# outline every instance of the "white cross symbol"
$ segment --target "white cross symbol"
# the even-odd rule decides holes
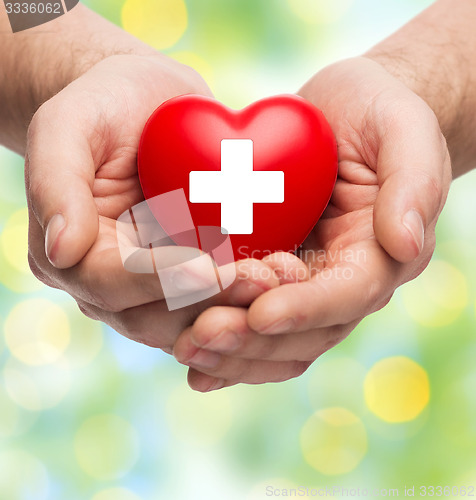
[[[221,226],[230,234],[253,234],[253,203],[284,203],[284,171],[253,171],[253,141],[248,139],[227,139],[221,141],[221,171],[191,171],[189,177],[189,199],[191,203],[221,203]]]

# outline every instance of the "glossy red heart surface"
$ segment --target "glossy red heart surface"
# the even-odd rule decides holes
[[[151,116],[144,129],[138,152],[138,173],[145,200],[183,188],[194,225],[222,227],[229,233],[236,260],[250,257],[261,258],[276,251],[296,251],[315,225],[329,202],[337,176],[337,146],[332,130],[321,111],[304,99],[293,95],[282,95],[263,99],[241,110],[232,110],[214,99],[196,95],[184,95],[167,100]],[[181,244],[176,228],[181,223],[175,219],[174,207],[155,209],[150,203],[152,212],[159,223],[176,243]]]

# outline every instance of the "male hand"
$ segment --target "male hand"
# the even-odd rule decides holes
[[[177,336],[203,309],[216,304],[247,305],[262,292],[278,285],[278,280],[269,271],[263,279],[259,272],[267,265],[250,259],[240,263],[235,284],[219,295],[193,306],[171,312],[167,310],[163,291],[157,274],[133,274],[124,269],[116,237],[116,219],[125,211],[143,200],[137,174],[136,157],[141,134],[148,117],[166,99],[186,93],[212,95],[203,80],[191,69],[161,55],[152,56],[123,55],[106,58],[43,105],[35,115],[30,125],[26,158],[26,185],[30,219],[29,238],[29,261],[34,274],[47,285],[65,290],[74,297],[82,311],[91,318],[102,320],[130,338],[170,352]],[[193,264],[181,267],[182,277],[174,280],[177,294],[192,292],[205,286],[199,269],[194,269]],[[174,263],[178,247],[165,247],[154,250],[155,255],[165,267]],[[256,274],[257,279],[245,279]]]
[[[285,380],[302,374],[313,361],[345,338],[363,318],[386,305],[397,287],[419,275],[430,261],[435,246],[435,224],[445,202],[451,179],[451,167],[448,151],[436,117],[426,103],[378,64],[366,58],[356,58],[330,66],[311,79],[299,93],[323,111],[336,135],[339,151],[339,171],[337,183],[329,206],[297,255],[303,257],[303,262],[290,255],[275,254],[267,259],[267,264],[274,268],[285,284],[260,295],[249,308],[213,307],[201,314],[192,326],[184,331],[175,344],[174,354],[179,361],[186,362],[195,352],[206,350],[215,353],[215,365],[208,369],[201,369],[189,363],[189,383],[195,390],[206,391],[241,383],[260,383]],[[311,277],[298,283],[288,283],[304,264]]]

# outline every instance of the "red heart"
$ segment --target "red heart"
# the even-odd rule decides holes
[[[138,155],[138,165],[140,182],[146,200],[183,187],[195,226],[225,226],[220,202],[190,202],[190,172],[220,172],[225,188],[231,186],[226,197],[226,207],[233,207],[233,217],[246,224],[252,221],[252,234],[230,234],[236,260],[249,257],[261,258],[275,251],[295,251],[314,227],[329,202],[337,176],[337,149],[334,135],[322,112],[307,101],[294,95],[277,96],[261,100],[239,111],[232,110],[213,99],[196,95],[185,95],[168,100],[155,111],[146,125],[141,140]],[[222,144],[233,147],[228,153],[226,166],[241,169],[241,153],[251,160],[250,182],[240,187],[241,176],[234,179],[222,176]],[[259,197],[268,188],[273,202],[257,202],[252,205],[251,220],[248,199],[252,194]],[[153,214],[167,232],[167,222],[171,214],[162,212]],[[275,201],[280,197],[275,183],[284,185],[284,202]],[[203,197],[224,196],[223,191],[215,190],[211,195],[203,192],[202,185],[200,193]],[[279,174],[255,176],[256,172],[284,172]],[[197,183],[193,189],[200,191]],[[256,194],[251,189],[257,185]]]

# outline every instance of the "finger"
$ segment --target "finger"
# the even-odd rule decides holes
[[[311,363],[293,362],[272,362],[252,361],[250,362],[241,362],[247,368],[240,373],[236,373],[231,379],[226,379],[203,372],[194,368],[189,368],[187,379],[190,387],[194,390],[200,392],[208,392],[243,383],[248,384],[258,384],[283,382],[300,376],[305,372]]]
[[[40,270],[60,287],[76,298],[110,312],[117,312],[166,298],[183,297],[190,297],[190,301],[183,300],[184,306],[220,291],[214,266],[210,257],[205,254],[189,261],[176,264],[188,249],[181,247],[162,247],[153,249],[153,260],[150,253],[146,252],[142,255],[144,259],[149,259],[149,266],[153,272],[145,273],[132,273],[125,269],[117,245],[113,221],[102,218],[101,237],[79,264],[69,269],[62,270],[54,269],[39,249],[31,249]],[[278,280],[271,269],[262,262],[253,259],[227,265],[221,276],[232,270],[234,280],[231,286],[226,289],[223,300],[232,305],[248,305],[251,298],[279,284]],[[35,237],[35,224],[31,224],[30,231],[32,246],[39,239]],[[164,267],[160,272],[160,279],[154,271],[153,262],[158,262]],[[142,267],[147,268],[148,264],[144,260]],[[211,293],[202,293],[210,289]]]
[[[165,301],[159,301],[132,308],[116,313],[104,310],[77,299],[81,312],[91,319],[100,321],[108,325],[121,335],[133,341],[155,348],[165,349],[168,353],[172,354],[173,346],[179,334],[193,322],[194,316],[194,311],[191,307],[173,311],[168,310]]]
[[[91,148],[76,122],[69,119],[70,114],[68,110],[60,107],[56,104],[46,103],[37,113],[31,123],[28,138],[28,151],[26,159],[26,186],[29,203],[43,231],[46,253],[52,265],[58,268],[68,268],[78,263],[95,241],[98,231],[98,214],[92,193],[95,171]]]
[[[206,393],[204,392],[209,392],[238,384],[239,382],[226,381],[226,380],[207,375],[199,371],[189,367],[187,378],[188,383],[191,388],[196,391]]]
[[[278,252],[263,258],[263,262],[267,264],[275,273],[280,280],[280,284],[295,283],[309,279],[309,270],[302,260],[293,254],[288,252]]]
[[[404,271],[401,266],[387,255],[375,240],[368,240],[354,249],[350,247],[346,249],[346,260],[324,269],[309,280],[301,283],[285,285],[261,295],[249,308],[248,323],[251,329],[260,333],[277,334],[327,327],[338,324],[348,324],[381,308],[389,301],[394,290],[401,282]]]
[[[191,344],[198,348],[238,358],[249,359],[279,361],[313,361],[325,352],[339,343],[354,329],[358,321],[345,325],[338,325],[296,333],[277,335],[265,335],[259,334],[249,328],[247,320],[247,310],[242,308],[224,307],[213,307],[204,311],[197,319],[191,328],[186,329],[180,336],[189,336],[188,340],[183,339],[176,349],[177,355],[183,360],[189,352],[180,352],[180,346],[187,348]]]
[[[89,317],[96,320],[100,320],[112,327],[119,333],[133,340],[150,346],[159,348],[172,347],[180,333],[190,325],[206,309],[220,305],[227,305],[231,303],[247,306],[259,296],[272,286],[278,286],[279,282],[274,277],[272,281],[254,283],[246,278],[244,282],[238,281],[227,290],[206,300],[177,310],[169,311],[166,302],[162,300],[147,303],[139,306],[127,308],[116,312],[93,305],[76,297],[81,310]],[[259,273],[260,266],[264,266],[263,262],[251,260],[240,262],[241,266],[240,271],[245,277],[253,272],[257,275],[265,276],[263,272]]]
[[[270,382],[283,382],[301,375],[310,367],[310,362],[292,361],[260,361],[231,358],[201,350],[197,355],[200,367],[195,366],[193,360],[188,366],[194,369],[189,378],[189,383],[192,389],[204,392],[210,389],[201,385],[200,378],[195,372],[199,372],[210,377],[223,381],[222,387],[239,383],[248,384],[264,384]],[[219,358],[215,360],[209,357],[202,356],[202,353],[213,354]],[[202,368],[203,363],[207,364],[207,368]]]
[[[401,109],[393,118],[378,126],[378,134],[381,141],[378,154],[377,171],[380,190],[376,200],[374,216],[374,228],[377,239],[391,256],[401,262],[411,262],[422,252],[427,231],[432,230],[435,222],[444,204],[451,178],[450,161],[445,142],[436,119],[423,103],[420,107],[416,106],[411,109]]]

